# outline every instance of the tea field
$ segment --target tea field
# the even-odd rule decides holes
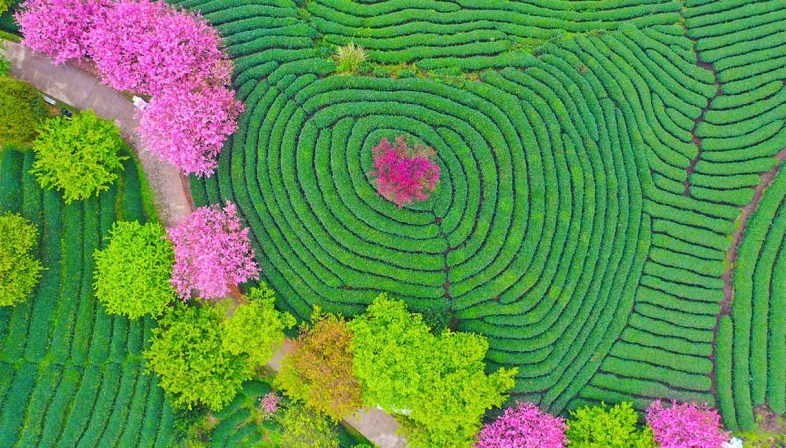
[[[93,295],[93,251],[102,247],[104,237],[115,220],[151,220],[150,208],[144,206],[142,183],[134,162],[126,160],[122,180],[109,191],[85,201],[64,205],[60,193],[41,190],[30,171],[34,156],[31,151],[18,152],[9,148],[0,152],[0,212],[18,212],[38,225],[40,241],[39,256],[45,269],[40,283],[32,297],[16,307],[0,307],[0,447],[90,447],[113,446],[166,447],[174,440],[174,416],[155,377],[144,374],[142,352],[153,324],[151,320],[131,322],[125,318],[108,316]]]
[[[513,397],[531,400],[555,413],[590,402],[632,400],[642,409],[654,398],[689,400],[718,405],[729,428],[751,428],[755,409],[765,405],[778,414],[786,413],[786,248],[786,175],[780,169],[786,154],[786,9],[784,1],[670,0],[528,1],[465,0],[181,0],[172,3],[202,12],[223,34],[236,66],[234,84],[247,107],[229,149],[222,153],[218,173],[208,180],[191,179],[197,204],[235,201],[251,229],[265,280],[277,290],[281,306],[305,319],[314,305],[349,314],[358,313],[378,292],[388,292],[460,330],[478,332],[490,338],[489,363],[520,368]],[[382,137],[410,135],[434,148],[443,175],[430,200],[400,209],[377,195],[371,180],[372,149]],[[367,49],[368,62],[357,75],[337,75],[331,57],[334,47],[352,42]],[[35,369],[46,353],[29,341],[27,363],[14,369]],[[85,350],[82,360],[116,353],[73,342],[72,350]],[[12,383],[11,391],[25,397],[32,385]],[[67,371],[49,367],[41,373],[66,378]],[[36,427],[57,433],[60,424]]]

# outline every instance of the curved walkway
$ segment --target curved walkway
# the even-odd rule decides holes
[[[101,84],[94,76],[69,64],[55,65],[46,57],[16,43],[1,39],[3,52],[12,64],[11,76],[29,82],[47,95],[80,109],[93,109],[99,116],[116,122],[137,154],[153,193],[159,217],[165,226],[170,226],[193,211],[186,178],[172,165],[162,160],[143,147],[137,134],[138,122],[135,118],[135,108],[125,96],[114,90]],[[360,410],[354,417],[344,420],[376,445],[382,448],[401,448],[406,446],[404,440],[396,434],[399,425],[393,417],[377,409],[369,408]],[[275,372],[279,370],[283,356],[291,350],[292,342],[287,339],[282,348],[268,364]]]

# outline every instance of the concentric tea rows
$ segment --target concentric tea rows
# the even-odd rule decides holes
[[[350,1],[336,0],[238,2],[189,0],[179,4],[201,10],[223,33],[236,65],[235,83],[246,105],[241,125],[214,178],[192,184],[197,203],[236,202],[252,230],[265,278],[280,294],[281,306],[305,318],[314,304],[349,314],[359,312],[380,290],[405,299],[415,309],[438,315],[460,330],[479,332],[491,338],[490,363],[521,368],[514,397],[529,399],[557,412],[585,403],[633,399],[641,408],[654,398],[672,398],[719,404],[730,427],[751,427],[754,407],[765,404],[783,413],[783,391],[773,384],[786,375],[782,358],[783,334],[745,324],[748,319],[777,328],[777,293],[743,293],[750,281],[735,271],[758,259],[747,247],[778,245],[779,238],[748,238],[749,226],[773,223],[775,214],[756,213],[778,193],[761,183],[778,175],[786,140],[784,128],[786,8],[781,2],[524,2]],[[435,148],[443,175],[434,195],[427,201],[401,210],[376,195],[371,177],[371,149],[381,138],[407,134]],[[414,77],[338,76],[325,46],[352,41],[368,48],[370,63],[414,67]],[[442,69],[464,70],[461,79],[445,82]],[[755,380],[746,393],[748,371]],[[757,273],[755,284],[770,277]],[[775,261],[778,248],[767,249]]]

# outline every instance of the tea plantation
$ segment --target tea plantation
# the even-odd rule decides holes
[[[489,364],[520,368],[513,398],[530,400],[553,412],[605,401],[631,400],[642,409],[654,398],[674,398],[718,405],[729,429],[753,427],[755,409],[765,405],[778,414],[786,413],[786,250],[784,246],[786,179],[780,168],[786,154],[786,8],[784,1],[650,0],[596,1],[274,0],[185,0],[172,3],[202,12],[222,33],[236,66],[234,84],[247,107],[229,148],[222,153],[216,176],[191,182],[197,204],[235,201],[252,231],[264,279],[279,292],[280,306],[305,319],[314,305],[348,314],[358,313],[380,292],[387,292],[459,330],[478,332],[490,338]],[[435,149],[442,178],[430,200],[401,209],[377,195],[371,180],[372,149],[382,137],[410,135]],[[366,48],[369,59],[359,74],[336,75],[332,48],[352,42]],[[81,358],[96,363],[117,352],[74,340],[71,350],[85,351]],[[46,352],[28,341],[26,364],[7,368],[34,370]],[[125,344],[127,332],[138,346],[143,332],[112,328],[112,344]],[[41,373],[68,380],[68,368],[54,362]],[[145,418],[161,410],[146,412],[140,437],[156,434]],[[10,391],[24,397],[31,385],[12,383]],[[59,435],[59,422],[36,427]],[[63,226],[79,217],[65,208]],[[25,211],[40,209],[23,195]]]
[[[141,181],[134,162],[126,161],[121,182],[99,197],[65,206],[58,192],[41,190],[30,171],[35,156],[32,151],[20,152],[8,148],[0,152],[0,212],[20,213],[37,225],[41,242],[39,255],[44,267],[43,277],[33,296],[19,306],[0,308],[0,433],[0,447],[56,446],[73,447],[134,446],[167,447],[173,441],[174,416],[155,377],[143,374],[142,351],[150,334],[152,320],[132,322],[125,318],[108,316],[93,295],[93,251],[102,247],[104,237],[115,220],[145,220],[151,218],[150,209],[144,206]]]

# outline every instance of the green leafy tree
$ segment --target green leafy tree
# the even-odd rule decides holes
[[[0,217],[0,306],[13,306],[25,300],[31,293],[40,279],[42,268],[40,261],[34,258],[31,253],[32,249],[37,245],[37,231],[36,226],[21,216],[14,214],[7,214]]]
[[[159,326],[153,330],[152,344],[144,353],[146,360],[146,368],[160,376],[160,386],[171,396],[173,406],[191,408],[200,402],[213,411],[220,410],[230,403],[240,389],[243,381],[251,378],[253,371],[247,360],[240,356],[234,355],[223,348],[222,328],[221,323],[224,313],[222,307],[206,303],[191,306],[178,302],[171,312],[167,313],[158,322]]]
[[[63,192],[65,202],[69,203],[75,200],[82,200],[109,188],[123,168],[122,161],[128,157],[119,156],[126,146],[119,129],[113,122],[99,118],[92,110],[78,113],[70,121],[63,117],[55,117],[47,120],[42,124],[38,138],[34,142],[33,148],[37,155],[32,171],[42,188],[54,188]]]
[[[4,14],[10,8],[11,0],[0,0],[0,15]]]
[[[157,316],[161,314],[176,296],[170,282],[174,260],[173,249],[160,223],[148,223],[143,225],[136,221],[115,223],[110,231],[108,246],[94,253],[95,263],[94,287],[96,296],[110,314],[120,314],[136,320],[146,314]]]
[[[638,415],[630,402],[624,402],[609,408],[604,404],[600,406],[586,406],[571,412],[572,419],[568,423],[568,428],[566,434],[569,441],[568,446],[572,448],[653,448],[657,446],[653,438],[652,430],[648,428],[641,429],[637,428]]]
[[[29,84],[3,75],[0,79],[0,126],[0,144],[25,144],[30,142],[36,137],[39,124],[47,115],[47,109],[39,91]]]
[[[281,346],[285,336],[283,331],[294,326],[296,322],[294,317],[288,313],[276,311],[274,304],[274,293],[265,283],[261,283],[259,287],[251,289],[247,295],[249,302],[241,305],[235,310],[233,315],[222,323],[223,339],[222,347],[226,351],[236,356],[244,356],[252,366],[261,366],[267,363]]]
[[[280,446],[291,448],[338,448],[340,445],[338,441],[338,434],[335,425],[325,416],[311,409],[296,404],[286,409],[279,418],[279,422],[284,430],[279,441]]]
[[[370,405],[378,405],[388,411],[405,415],[404,428],[413,447],[470,447],[486,410],[503,403],[506,391],[513,387],[516,369],[502,369],[487,375],[483,361],[489,346],[485,337],[471,333],[458,333],[446,330],[438,335],[432,334],[420,315],[409,313],[403,302],[390,299],[384,293],[374,300],[365,313],[348,324],[354,334],[351,345],[354,356],[354,369],[363,389],[365,401]]]
[[[352,334],[345,320],[333,314],[323,314],[317,309],[313,315],[311,325],[304,325],[301,329],[299,337],[294,341],[292,351],[283,358],[277,381],[290,397],[303,401],[305,405],[327,415],[335,420],[340,420],[360,408],[362,401],[360,385],[353,371],[353,357],[351,349]]]

